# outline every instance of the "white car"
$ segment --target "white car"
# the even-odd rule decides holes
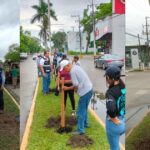
[[[20,53],[20,59],[27,59],[28,58],[28,54],[26,53]]]

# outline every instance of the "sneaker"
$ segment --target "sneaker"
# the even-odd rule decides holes
[[[75,109],[74,111],[73,109],[71,115],[74,116],[76,115]]]

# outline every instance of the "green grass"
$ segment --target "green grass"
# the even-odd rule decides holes
[[[80,55],[80,52],[70,51],[68,51],[68,55]],[[89,52],[85,53],[87,52],[82,52],[82,55],[93,55],[95,53],[91,52]]]
[[[144,141],[149,140],[150,142],[150,113],[148,113],[148,114],[144,119],[131,133],[126,140],[126,149],[129,150],[136,150],[135,145],[141,142],[142,141]]]
[[[11,97],[5,92],[4,91],[4,96],[5,110],[4,114],[0,114],[2,116],[0,116],[2,120],[1,121],[5,118],[6,118],[7,122],[6,124],[2,123],[0,126],[0,150],[19,150],[20,141],[19,132],[19,124],[15,123],[17,124],[14,123],[16,121],[10,121],[9,123],[9,117],[12,120],[13,117],[15,120],[15,116],[19,115],[19,110],[18,108],[11,99]],[[13,123],[13,126],[12,124]]]
[[[33,121],[30,134],[29,141],[27,148],[27,150],[69,150],[73,149],[71,147],[66,145],[67,141],[71,137],[71,133],[67,134],[63,134],[61,135],[55,132],[56,129],[49,129],[45,128],[47,121],[50,116],[57,116],[60,114],[60,110],[61,106],[60,105],[61,101],[61,97],[60,96],[58,97],[53,94],[47,96],[43,96],[41,89],[42,85],[40,81],[39,89],[36,102],[35,112]],[[94,144],[91,146],[83,148],[77,148],[74,150],[108,150],[109,148],[104,128],[98,123],[97,123],[95,119],[89,115],[90,128],[86,129],[86,134],[94,140]],[[69,99],[68,99],[67,103],[66,114],[69,115],[71,114],[71,107]],[[53,82],[51,87],[55,87],[54,82]],[[77,102],[77,95],[76,97],[76,104]],[[75,126],[74,129],[75,131]]]

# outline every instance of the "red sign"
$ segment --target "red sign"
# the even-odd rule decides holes
[[[125,0],[116,0],[112,1],[115,3],[113,5],[114,9],[114,13],[117,14],[125,14]]]

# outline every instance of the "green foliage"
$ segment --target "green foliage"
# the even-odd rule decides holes
[[[13,62],[19,62],[20,60],[20,48],[17,44],[14,44],[10,45],[8,53],[5,55],[5,59],[8,60],[12,61]]]
[[[70,51],[68,51],[68,54],[71,55],[80,55],[80,52]],[[87,55],[91,55],[95,53],[92,52],[82,52],[83,56],[85,53]]]
[[[96,16],[97,21],[98,20],[103,19],[108,16],[112,15],[112,2],[108,3],[105,3],[101,4],[97,7]]]
[[[41,49],[40,43],[39,39],[36,38],[31,36],[30,34],[24,34],[28,32],[27,31],[23,32],[23,30],[21,26],[20,35],[20,52],[32,53],[36,53],[40,51]]]
[[[88,47],[90,43],[90,34],[92,33],[93,27],[93,19],[91,15],[88,15],[88,9],[85,9],[83,15],[83,19],[81,21],[81,25],[83,25],[83,31],[87,33],[87,37],[86,38],[87,40],[86,53],[88,53]]]
[[[51,41],[52,40],[54,44],[54,48],[56,48],[60,51],[63,51],[64,47],[66,43],[66,33],[64,32],[59,32],[61,31],[57,32],[53,34],[52,35]]]
[[[44,3],[44,0],[39,0],[39,4],[37,5],[33,5],[32,7],[36,12],[36,14],[32,17],[31,22],[32,23],[39,22],[41,23],[40,27],[41,29],[39,33],[40,38],[43,39],[45,47],[46,48],[47,48],[48,32],[47,33],[48,29],[48,5],[45,1]],[[53,4],[51,2],[50,4],[50,13],[51,17],[55,20],[57,20],[57,18],[55,12],[52,8]]]

